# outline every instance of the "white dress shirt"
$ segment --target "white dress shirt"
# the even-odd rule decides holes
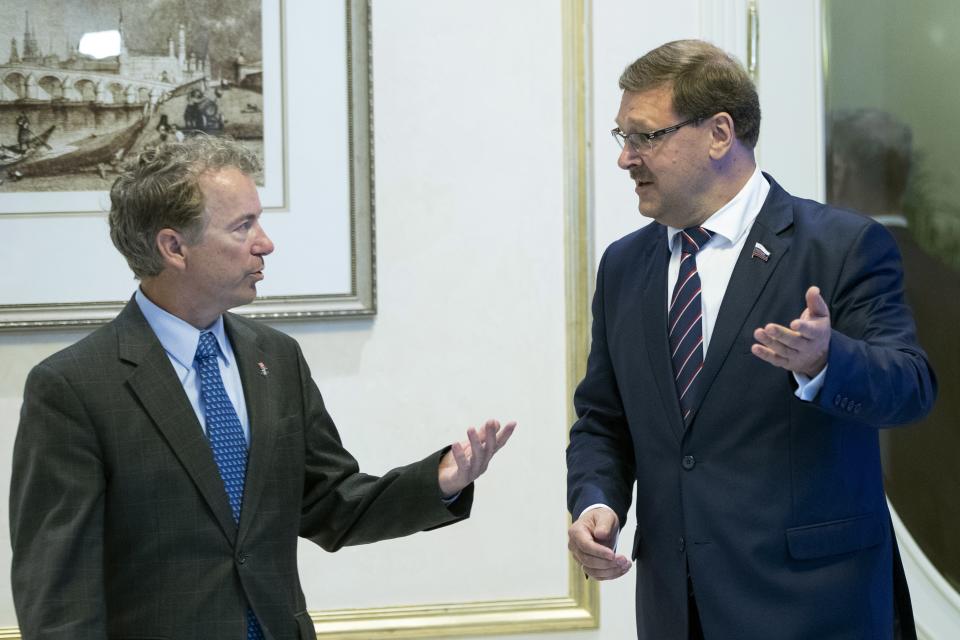
[[[696,255],[697,270],[701,281],[702,322],[704,358],[708,358],[710,341],[724,295],[736,263],[744,244],[770,190],[770,186],[757,166],[751,177],[737,195],[707,219],[701,226],[712,232],[713,236]],[[667,226],[667,240],[671,255],[668,271],[667,308],[678,277],[682,246],[678,235],[681,229]],[[826,366],[820,373],[812,379],[802,374],[793,373],[798,386],[794,394],[803,401],[811,401],[823,386]]]
[[[769,185],[758,168],[736,196],[712,215],[701,225],[715,235],[696,254],[697,271],[701,281],[702,323],[704,357],[707,358],[712,332],[715,326],[721,303],[738,257],[753,224],[760,211],[770,189]],[[667,226],[667,240],[671,253],[668,269],[667,294],[666,304],[669,309],[670,299],[678,277],[682,245],[679,236],[681,229]]]

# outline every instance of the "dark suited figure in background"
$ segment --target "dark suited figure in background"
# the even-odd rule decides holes
[[[473,483],[515,428],[488,420],[482,430],[468,429],[467,440],[377,478],[359,472],[357,462],[345,449],[296,342],[285,334],[226,311],[252,301],[273,245],[260,223],[261,207],[251,175],[258,169],[255,156],[234,142],[201,136],[148,151],[113,184],[110,236],[142,284],[115,320],[34,367],[27,380],[13,459],[10,505],[13,596],[24,639],[132,638],[289,640],[315,638],[297,572],[297,537],[306,537],[330,551],[441,526],[469,516]]]
[[[577,413],[567,452],[571,550],[590,578],[614,579],[630,570],[630,559],[614,550],[636,484],[637,537],[620,543],[637,563],[637,637],[646,639],[781,640],[892,638],[899,623],[904,637],[913,634],[912,616],[883,490],[878,433],[881,427],[915,421],[930,410],[937,388],[902,294],[900,257],[890,232],[867,218],[792,196],[755,165],[754,148],[759,135],[760,109],[754,85],[737,60],[708,43],[692,40],[664,44],[628,66],[619,80],[623,95],[613,134],[622,145],[619,166],[630,173],[642,214],[654,222],[608,246],[599,264],[593,308],[592,344],[585,376],[573,397]]]
[[[956,544],[960,528],[960,509],[956,506],[960,489],[960,466],[950,461],[960,450],[960,313],[960,272],[920,247],[909,227],[904,211],[904,199],[912,166],[912,135],[909,126],[883,110],[864,108],[833,113],[827,146],[832,168],[828,175],[828,200],[834,205],[861,210],[886,225],[896,239],[903,257],[905,296],[915,315],[919,340],[933,364],[942,391],[930,414],[913,429],[884,431],[881,438],[887,494],[925,553],[948,578],[960,585],[960,545]],[[913,215],[924,216],[933,212],[920,210]]]

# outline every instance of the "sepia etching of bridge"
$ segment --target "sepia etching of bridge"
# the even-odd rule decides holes
[[[0,102],[60,101],[86,103],[100,105],[116,105],[149,104],[153,107],[179,86],[169,81],[123,77],[113,73],[84,70],[58,69],[20,63],[16,65],[0,65]]]
[[[238,0],[233,9],[248,16],[244,23],[210,13],[211,7],[201,0],[208,18],[185,12],[170,0],[158,0],[148,21],[140,7],[125,6],[132,11],[134,38],[128,37],[122,0],[104,0],[115,7],[115,22],[104,14],[85,28],[84,36],[114,33],[118,48],[95,54],[70,30],[52,18],[59,6],[54,0],[12,0],[21,5],[22,38],[7,19],[5,36],[9,36],[9,55],[0,58],[0,191],[103,189],[126,155],[165,140],[201,132],[244,140],[261,155],[263,133],[262,62],[258,57],[248,60],[232,42],[250,42],[247,33],[254,34],[253,52],[260,53],[259,17],[249,11],[257,0]],[[43,24],[45,32],[38,37],[36,24]],[[38,10],[45,20],[30,20]],[[244,25],[244,32],[223,32]],[[85,21],[74,15],[72,24]]]

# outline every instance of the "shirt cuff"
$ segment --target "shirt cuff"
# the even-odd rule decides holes
[[[456,494],[448,498],[445,497],[441,497],[442,503],[443,501],[444,506],[448,506],[448,507],[458,500],[462,492],[463,491],[458,491]]]
[[[793,372],[794,378],[799,387],[795,390],[795,396],[804,401],[809,402],[813,400],[823,386],[828,365],[825,366],[815,377],[811,378],[801,373]]]

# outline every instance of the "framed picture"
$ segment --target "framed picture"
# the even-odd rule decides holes
[[[255,177],[264,211],[263,225],[281,251],[267,259],[267,278],[260,286],[260,298],[237,311],[244,315],[275,319],[374,315],[375,311],[374,229],[368,10],[366,1],[323,3],[316,10],[323,33],[309,62],[286,53],[283,0],[242,0],[228,5],[231,15],[213,14],[213,1],[139,5],[114,0],[100,3],[94,9],[56,0],[11,0],[0,7],[0,41],[11,43],[9,53],[0,56],[0,230],[9,241],[11,265],[0,277],[0,330],[95,325],[113,318],[137,286],[108,237],[109,187],[123,163],[153,144],[194,134],[229,135],[255,151],[262,158],[263,172]],[[100,59],[87,52],[84,35],[118,33],[118,49]]]

